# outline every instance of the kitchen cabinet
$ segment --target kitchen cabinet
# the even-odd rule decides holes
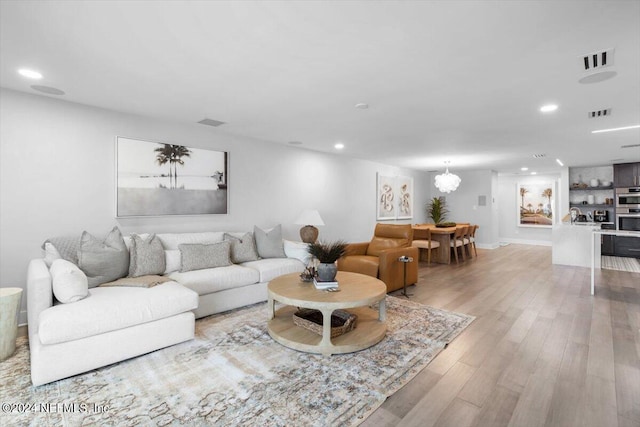
[[[627,257],[640,258],[640,243],[638,238],[631,237],[615,236],[614,247],[614,252],[615,256],[622,257]]]
[[[623,164],[614,164],[614,187],[629,187],[640,186],[640,163],[627,163]]]
[[[614,256],[615,252],[614,240],[614,236],[607,235],[603,235],[602,238],[602,242],[601,255],[606,256]]]

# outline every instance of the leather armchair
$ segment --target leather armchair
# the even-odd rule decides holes
[[[387,285],[387,293],[404,287],[404,271],[405,263],[398,261],[399,256],[413,257],[414,262],[406,263],[406,286],[416,283],[418,279],[418,263],[419,249],[411,246],[413,238],[413,231],[410,224],[403,225],[385,224],[377,223],[373,237],[370,242],[348,244],[347,254],[338,260],[338,270],[360,273],[379,278]]]

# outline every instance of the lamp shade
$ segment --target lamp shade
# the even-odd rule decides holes
[[[435,185],[440,191],[445,193],[449,193],[456,190],[462,180],[456,175],[449,172],[447,167],[445,174],[435,175]]]
[[[316,210],[304,210],[298,217],[293,224],[302,225],[306,225],[321,226],[325,225],[318,211]]]

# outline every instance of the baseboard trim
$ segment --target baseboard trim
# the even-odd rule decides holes
[[[476,247],[480,249],[487,249],[491,250],[496,249],[500,247],[500,244],[498,243],[492,243],[488,244],[484,243],[477,243],[476,241]]]
[[[536,240],[518,239],[504,238],[500,238],[500,242],[503,243],[523,244],[527,245],[544,246],[552,246],[552,241]]]

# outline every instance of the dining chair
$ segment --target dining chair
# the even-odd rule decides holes
[[[472,247],[476,257],[479,255],[477,255],[476,242],[475,236],[476,230],[480,227],[477,225],[473,225],[469,227],[470,229],[468,236],[469,243],[468,244],[468,248],[470,256],[471,257],[471,249]]]
[[[473,256],[471,251],[472,243],[472,234],[475,230],[475,226],[473,225],[469,225],[466,230],[464,234],[462,239],[463,241],[463,253],[466,249],[468,255],[469,255],[470,260]]]
[[[433,249],[440,247],[440,243],[437,241],[431,239],[431,232],[430,228],[425,230],[421,230],[421,234],[419,239],[412,241],[412,246],[419,248],[419,252],[420,254],[419,259],[424,260],[423,254],[426,250],[427,258],[427,262],[430,266],[431,257],[431,253]]]
[[[455,259],[457,264],[459,264],[458,249],[459,247],[460,249],[461,256],[464,262],[465,258],[464,253],[464,243],[463,238],[467,231],[468,227],[464,226],[462,227],[457,227],[452,238],[450,242],[450,248],[453,250]]]

